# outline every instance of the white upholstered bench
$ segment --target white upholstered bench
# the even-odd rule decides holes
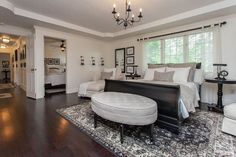
[[[121,143],[123,143],[124,124],[141,126],[150,125],[150,141],[153,141],[153,130],[154,124],[157,119],[157,105],[155,101],[146,97],[138,95],[125,93],[111,92],[106,92],[102,93],[94,94],[91,99],[92,101],[91,105],[94,112],[94,126],[96,129],[97,125],[97,116],[99,116],[103,118],[120,124],[120,129]]]

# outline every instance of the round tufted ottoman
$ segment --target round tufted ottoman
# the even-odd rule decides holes
[[[124,125],[122,124],[133,125],[143,126],[146,125],[150,125],[150,139],[152,142],[153,138],[153,129],[154,123],[157,119],[157,105],[155,101],[146,97],[138,95],[125,93],[113,92],[104,92],[102,93],[94,94],[91,99],[92,101],[91,106],[93,111],[95,112],[94,117],[94,125],[96,129],[97,123],[97,116],[99,116],[105,119],[115,122],[120,123],[121,144],[122,142],[123,144],[123,135]]]
[[[224,117],[222,127],[222,131],[229,134],[236,136],[236,103],[232,103],[234,104],[226,105],[224,108]]]

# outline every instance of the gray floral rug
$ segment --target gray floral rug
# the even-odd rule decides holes
[[[102,123],[98,122],[98,127],[94,130],[93,123],[93,112],[90,105],[90,101],[86,101],[76,105],[66,108],[58,109],[57,112],[74,124],[97,142],[99,143],[112,152],[117,156],[132,157],[154,157],[158,156],[185,157],[189,157],[202,156],[206,157],[217,156],[228,156],[232,157],[236,155],[236,138],[232,136],[222,133],[220,129],[221,128],[223,116],[216,113],[199,111],[191,115],[184,123],[179,135],[174,134],[166,130],[158,128],[158,126],[155,126],[154,131],[154,143],[151,143],[144,127],[126,127],[125,132],[124,143],[120,144],[120,136],[118,127],[114,122],[105,121]]]

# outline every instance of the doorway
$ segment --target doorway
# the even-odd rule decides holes
[[[3,84],[9,84],[16,85],[23,89],[24,90],[26,90],[26,38],[23,36],[15,35],[4,33],[0,33],[0,83]]]
[[[44,37],[44,68],[45,92],[45,96],[52,95],[50,94],[65,93],[66,91],[66,41],[62,39],[60,39],[49,37]]]

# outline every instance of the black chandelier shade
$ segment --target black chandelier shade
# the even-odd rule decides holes
[[[135,17],[133,13],[131,17],[130,16],[130,15],[132,11],[131,7],[131,3],[129,2],[128,4],[127,0],[126,0],[125,7],[125,17],[123,18],[120,17],[120,12],[119,14],[116,10],[116,6],[114,3],[113,8],[113,9],[112,13],[114,17],[114,18],[118,25],[119,25],[123,24],[125,28],[125,30],[128,26],[132,26],[134,24],[132,23],[139,22],[140,22],[143,17],[142,12],[142,8],[140,8],[140,13],[139,11],[138,19],[135,19]]]

